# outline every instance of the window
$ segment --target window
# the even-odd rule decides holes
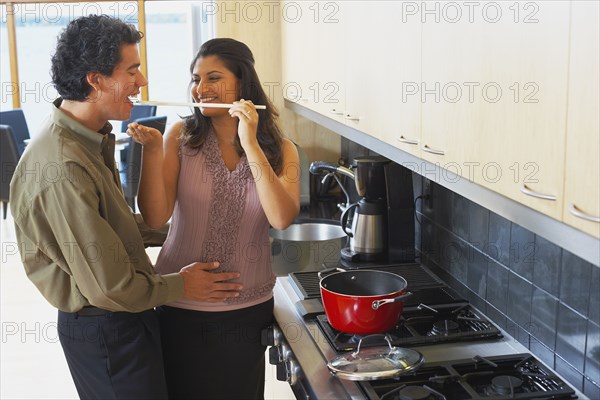
[[[207,2],[173,1],[153,1],[145,3],[148,71],[149,91],[149,100],[177,102],[187,102],[191,101],[188,89],[191,77],[189,67],[193,57],[203,41],[209,39],[211,26],[208,18],[202,18],[202,12]],[[190,107],[158,107],[156,115],[167,115],[168,126],[181,118],[179,117],[191,114]]]
[[[8,42],[8,32],[6,20],[6,5],[0,5],[0,81],[0,110],[4,111],[12,109],[12,89],[10,83],[10,64]]]
[[[14,3],[15,15],[19,84],[21,107],[25,114],[30,132],[34,136],[42,122],[49,113],[49,105],[58,95],[51,82],[50,69],[50,60],[56,45],[57,36],[70,21],[82,15],[97,14],[107,14],[121,19],[129,23],[137,24],[137,4],[133,1],[126,2],[106,2],[44,3]],[[4,85],[10,85],[10,72],[4,70],[4,59],[8,64],[8,57],[4,58],[5,50],[2,46],[2,105],[8,109],[12,108],[12,98],[4,94]],[[6,29],[6,19],[3,17],[2,32],[2,44],[7,43],[4,33]]]
[[[51,82],[50,62],[58,34],[72,20],[82,15],[105,14],[122,19],[139,27],[137,1],[110,2],[14,3],[19,79],[20,101],[26,117],[31,134],[35,136],[39,126],[49,113],[50,103],[58,96]],[[190,79],[189,64],[201,43],[212,36],[212,17],[203,15],[210,1],[150,1],[145,3],[146,21],[145,33],[146,38],[149,86],[149,100],[185,102],[190,100],[188,88]],[[1,4],[0,37],[0,79],[1,89],[0,110],[13,109],[6,13],[6,6]],[[169,124],[176,122],[180,116],[191,114],[189,107],[159,107],[156,115],[167,115]],[[121,122],[112,121],[117,131]]]

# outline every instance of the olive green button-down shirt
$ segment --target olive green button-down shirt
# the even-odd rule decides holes
[[[50,116],[43,124],[40,134],[30,142],[20,160],[11,182],[10,205],[14,219],[19,250],[28,277],[51,304],[62,311],[73,312],[90,305],[113,311],[137,312],[179,299],[183,296],[183,280],[179,274],[159,275],[154,273],[153,267],[145,251],[142,237],[132,213],[123,196],[114,156],[115,136],[109,132],[112,128],[109,123],[99,132],[92,131],[66,115],[58,108],[62,102],[60,98],[55,103]]]

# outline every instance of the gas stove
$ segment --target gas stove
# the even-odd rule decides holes
[[[297,398],[308,399],[422,399],[426,400],[509,399],[564,399],[585,398],[529,353],[527,349],[496,326],[474,307],[455,293],[426,268],[417,264],[398,266],[383,266],[386,270],[395,269],[410,283],[408,289],[415,294],[407,300],[403,313],[396,327],[386,334],[393,346],[414,349],[423,355],[425,362],[414,372],[397,378],[364,382],[346,380],[333,376],[326,365],[342,353],[355,350],[361,338],[336,331],[329,324],[317,294],[318,280],[316,272],[296,274],[278,278],[275,290],[275,317],[277,324],[272,340],[271,362],[277,364],[278,379],[288,381]],[[382,346],[385,342],[382,338],[362,340],[362,346]],[[310,284],[299,287],[298,280]]]

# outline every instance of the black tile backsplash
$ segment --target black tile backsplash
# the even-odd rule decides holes
[[[447,251],[449,268],[450,274],[463,284],[467,284],[468,263],[470,248],[466,242],[459,239],[458,241],[452,242]]]
[[[575,387],[593,399],[600,397],[600,268],[581,259],[541,237],[473,202],[433,182],[432,209],[417,208],[421,248],[424,264],[431,267],[455,289],[539,358],[552,367]],[[424,180],[420,176],[415,174],[413,179]]]
[[[494,259],[505,265],[509,265],[510,251],[511,222],[492,212],[490,212],[489,221],[488,237],[489,241],[488,250],[488,254]]]
[[[467,286],[482,299],[486,298],[487,279],[488,257],[479,251],[473,251],[469,259],[467,277]]]
[[[511,224],[510,254],[509,261],[509,268],[524,279],[533,282],[533,274],[535,250],[535,235],[529,231],[516,224]]]
[[[536,236],[535,243],[535,251],[533,281],[535,285],[545,290],[555,296],[559,296],[559,284],[561,253],[561,248],[548,241],[540,236]]]
[[[433,208],[435,211],[435,216],[437,224],[449,230],[451,229],[452,225],[451,218],[453,210],[453,192],[450,191],[436,184],[433,191]]]
[[[583,392],[589,399],[600,399],[600,387],[598,386],[597,385],[597,381],[595,382],[592,381],[586,377],[585,377],[584,381],[584,385]]]
[[[507,305],[507,316],[515,323],[519,326],[530,330],[531,320],[531,310],[533,291],[533,285],[528,281],[513,273],[510,273],[508,277],[508,297],[510,300]]]
[[[469,202],[468,208],[469,212],[469,241],[476,249],[483,250],[489,247],[488,243],[489,223],[489,219],[490,211],[483,207],[473,202]]]
[[[508,269],[496,261],[490,261],[488,264],[486,290],[486,301],[505,315],[506,316],[508,288]]]
[[[559,357],[555,357],[555,368],[556,372],[573,384],[574,386],[579,387],[583,387],[583,376],[567,362]]]
[[[421,255],[421,262],[431,268],[448,284],[538,357],[591,399],[600,399],[600,267],[590,264],[556,245],[462,196],[432,182],[432,199],[426,202],[420,199],[416,204],[417,249]],[[342,145],[342,156],[347,158],[374,153],[358,145]],[[413,186],[416,197],[423,194],[425,178],[413,173]]]
[[[583,372],[584,366],[587,326],[587,321],[579,316],[575,311],[563,304],[559,304],[557,323],[556,348],[556,354],[561,357],[578,370]]]
[[[540,341],[553,351],[555,349],[556,325],[558,306],[558,300],[543,290],[536,287],[534,287],[532,300],[531,323],[531,328],[530,332],[536,339]]]
[[[516,340],[521,344],[527,348],[531,347],[530,346],[530,341],[531,337],[527,330],[526,330],[519,325],[515,324],[510,318],[507,318],[507,325],[505,330]]]
[[[600,325],[600,290],[598,290],[600,287],[600,268],[596,268],[592,267],[591,280],[591,288],[590,297],[590,301],[588,310],[588,314],[589,318],[597,324]]]
[[[590,297],[592,270],[592,265],[577,257],[565,250],[562,255],[561,269],[561,273],[564,278],[560,280],[560,300],[580,313],[587,316],[590,302]],[[597,285],[594,290],[599,290]]]
[[[530,335],[530,343],[529,348],[535,355],[552,368],[555,368],[555,353],[534,337]],[[579,388],[580,386],[575,385],[574,381],[569,381],[575,386]]]
[[[588,321],[587,341],[585,355],[585,360],[584,371],[586,376],[596,383],[600,382],[600,327],[591,321]]]
[[[452,222],[451,226],[452,232],[456,234],[460,238],[464,239],[465,241],[469,241],[469,214],[469,201],[465,198],[461,196],[453,196],[452,213]]]

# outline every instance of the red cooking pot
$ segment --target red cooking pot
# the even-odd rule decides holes
[[[405,291],[407,286],[406,280],[400,276],[388,271],[362,270],[341,271],[322,277],[327,271],[320,272],[320,291],[327,318],[332,327],[342,332],[353,334],[369,334],[386,332],[395,326],[403,310],[404,304],[403,300],[412,294]]]

